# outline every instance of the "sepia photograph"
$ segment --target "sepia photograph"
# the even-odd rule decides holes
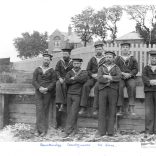
[[[51,150],[57,148],[61,148],[61,153],[66,149],[69,154],[84,155],[83,151],[80,154],[78,150],[85,149],[88,154],[97,154],[105,156],[112,156],[116,154],[125,155],[145,155],[140,149],[156,149],[156,3],[151,0],[133,0],[131,1],[117,0],[11,0],[0,0],[0,19],[1,23],[0,32],[0,134],[0,144],[3,147],[13,145],[14,149],[21,147],[21,149],[32,147],[37,144],[40,149],[47,147]],[[118,148],[121,153],[116,153]],[[5,151],[8,156],[10,151]],[[102,149],[107,152],[102,154]],[[56,150],[53,154],[58,154]]]

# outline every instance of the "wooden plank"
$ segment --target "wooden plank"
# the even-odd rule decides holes
[[[33,104],[10,104],[9,107],[9,112],[13,113],[17,113],[32,114],[36,114],[36,106]]]
[[[145,126],[143,125],[136,126],[132,125],[120,125],[119,130],[122,130],[120,131],[125,130],[134,130],[140,132],[144,131],[145,130]]]
[[[0,128],[1,130],[4,126],[4,104],[5,106],[4,99],[4,95],[2,94],[0,94]]]
[[[27,84],[21,83],[22,84],[18,83],[3,83],[1,84],[0,85],[0,94],[20,94],[33,95],[35,94],[35,90],[34,88],[31,84]]]
[[[78,125],[79,127],[92,128],[97,128],[98,126],[98,120],[97,119],[89,118],[80,118],[82,117],[78,118]]]
[[[10,120],[9,118],[10,122],[21,123],[35,123],[36,121],[36,116],[33,114],[29,114],[15,113],[10,113]]]

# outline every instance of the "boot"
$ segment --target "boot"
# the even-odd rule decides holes
[[[98,116],[98,110],[94,110],[93,112],[93,116]]]
[[[132,105],[129,106],[130,114],[134,116],[136,115],[134,111],[134,106]]]
[[[61,104],[60,108],[59,109],[60,112],[65,112],[65,108],[64,104]]]
[[[116,115],[119,116],[123,115],[122,109],[122,105],[121,107],[120,105],[118,111]]]
[[[85,114],[85,107],[82,107],[79,112],[78,114],[81,115]]]

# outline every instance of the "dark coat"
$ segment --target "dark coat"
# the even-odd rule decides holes
[[[83,85],[87,80],[88,79],[88,75],[87,71],[81,70],[76,74],[74,71],[74,69],[72,69],[72,70],[68,72],[65,78],[65,81],[68,87],[68,89],[67,93],[69,94],[80,95],[81,93],[81,92]],[[71,78],[71,77],[75,77],[74,80],[72,79]]]
[[[37,67],[39,68],[36,68],[33,74],[33,79],[32,83],[36,90],[38,90],[41,86],[49,89],[47,90],[49,91],[53,91],[51,90],[55,89],[56,81],[57,78],[56,73],[53,68],[48,69],[44,74],[41,68],[42,67]]]
[[[153,72],[151,68],[152,67],[148,65],[146,66],[145,66],[142,73],[142,77],[144,85],[144,89],[145,93],[147,91],[156,91],[156,85],[152,86],[150,84],[150,80],[155,79],[156,81],[156,71]]]
[[[103,64],[103,65],[99,67],[98,74],[99,90],[101,90],[105,88],[106,87],[111,87],[113,89],[118,90],[120,78],[121,76],[121,72],[118,66],[114,64],[114,65],[109,72],[105,64]],[[103,77],[103,75],[110,75],[112,76],[112,80],[108,80],[108,79]]]
[[[73,67],[73,61],[70,59],[69,63],[66,65],[64,60],[62,59],[57,62],[55,70],[57,74],[58,79],[59,78],[62,77],[60,78],[65,78],[65,77],[68,71],[69,72]]]
[[[132,76],[134,78],[138,72],[138,63],[136,59],[132,56],[131,55],[129,59],[125,61],[121,56],[117,56],[115,60],[115,64],[120,68],[121,72],[130,73]]]
[[[105,57],[102,58],[98,64],[97,60],[95,56],[91,58],[88,63],[87,67],[88,75],[91,77],[92,74],[97,74],[98,73],[98,69],[105,61]]]

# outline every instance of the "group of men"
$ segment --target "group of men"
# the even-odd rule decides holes
[[[71,49],[67,45],[62,49],[63,53],[63,58],[57,62],[55,70],[49,66],[53,56],[47,53],[43,54],[43,65],[35,69],[33,76],[33,84],[36,90],[36,96],[37,100],[36,109],[36,130],[37,128],[36,135],[44,136],[47,134],[48,126],[48,112],[51,98],[55,98],[56,107],[58,112],[67,111],[67,119],[64,133],[62,137],[66,137],[71,134],[75,135],[78,129],[77,124],[78,114],[80,115],[86,113],[86,109],[88,105],[88,101],[90,90],[94,87],[93,115],[98,115],[98,130],[97,135],[100,136],[106,135],[113,136],[114,134],[114,129],[115,115],[122,115],[123,111],[122,109],[124,104],[124,87],[127,87],[127,91],[129,100],[128,104],[129,104],[128,111],[133,115],[135,115],[134,109],[135,101],[136,88],[135,79],[138,72],[138,64],[136,59],[131,55],[130,48],[130,43],[121,43],[121,56],[117,56],[113,51],[105,51],[103,48],[103,42],[99,41],[94,43],[95,51],[95,55],[89,61],[86,70],[81,70],[82,58],[75,58],[71,59],[70,56]],[[146,131],[150,133],[156,132],[156,115],[149,112],[154,111],[155,105],[154,107],[155,101],[151,101],[151,99],[155,100],[156,82],[156,70],[156,54],[151,55],[151,64],[147,67],[145,67],[143,74],[143,80],[145,84],[146,106],[149,109],[146,112]],[[152,103],[149,107],[148,103]],[[149,70],[154,68],[154,70]]]

